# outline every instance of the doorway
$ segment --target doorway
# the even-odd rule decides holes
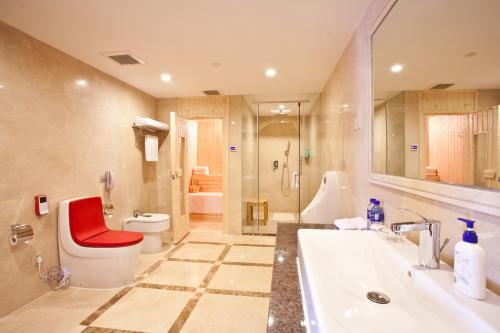
[[[222,233],[223,229],[224,198],[223,187],[223,120],[219,118],[192,118],[187,120],[187,166],[188,174],[190,178],[188,187],[190,232],[218,232]]]

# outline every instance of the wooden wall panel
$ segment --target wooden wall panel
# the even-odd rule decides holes
[[[419,109],[423,112],[428,114],[431,113],[465,113],[472,112],[478,108],[478,91],[450,91],[436,90],[434,91],[423,91],[419,92]]]
[[[228,97],[224,96],[205,96],[201,97],[190,97],[180,98],[180,113],[183,117],[190,118],[225,118],[227,109]]]
[[[205,165],[209,167],[210,175],[222,175],[222,121],[219,119],[198,119],[197,122],[198,127],[197,132],[197,165]]]
[[[428,138],[429,142],[428,155],[428,165],[437,168],[441,181],[448,183],[472,185],[470,177],[469,160],[469,137],[468,114],[462,115],[437,115],[428,117]]]
[[[191,182],[192,185],[199,186],[199,192],[222,192],[223,190],[222,176],[221,175],[217,176],[197,175],[192,175]]]
[[[500,166],[497,162],[498,158],[498,144],[499,146],[498,137],[498,115],[499,111],[495,109],[491,109],[486,111],[477,112],[470,114],[472,122],[472,134],[475,136],[485,136],[480,140],[476,140],[476,142],[481,142],[481,147],[475,147],[475,149],[484,149],[483,155],[484,157],[484,163],[481,163],[481,170],[476,170],[478,174],[480,173],[484,173],[484,170],[494,170],[497,174],[495,178],[484,179],[479,185],[485,186],[489,188],[500,188],[500,183],[497,181],[498,173]]]

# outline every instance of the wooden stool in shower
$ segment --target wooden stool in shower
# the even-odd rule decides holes
[[[263,198],[258,199],[260,200],[255,199],[251,199],[247,201],[247,225],[251,225],[253,220],[253,208],[256,207],[263,207],[264,211],[264,215],[263,224],[266,225],[268,221],[268,200]],[[259,209],[257,209],[257,216],[259,213]]]

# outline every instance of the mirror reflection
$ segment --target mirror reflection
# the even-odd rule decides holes
[[[500,0],[422,0],[398,0],[372,36],[374,106],[373,115],[373,172],[383,174],[422,179],[430,181],[495,189],[500,189],[500,145],[499,124],[500,102],[500,31],[498,20]]]

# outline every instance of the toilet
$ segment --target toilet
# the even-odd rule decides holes
[[[162,250],[162,244],[161,233],[170,227],[170,216],[167,214],[149,213],[145,213],[136,217],[131,217],[123,220],[123,229],[128,231],[141,232],[144,236],[144,240],[142,244],[141,251],[143,253],[154,253]]]
[[[70,285],[74,287],[103,289],[123,287],[132,283],[135,269],[144,237],[142,233],[108,229],[104,221],[102,201],[100,197],[85,197],[66,200],[59,203],[58,222],[58,242],[60,262],[61,266],[68,268],[70,272]]]
[[[310,203],[301,213],[301,218],[304,223],[309,223],[330,224],[334,223],[335,219],[349,217],[353,216],[353,208],[351,188],[346,174],[341,171],[326,171],[322,179],[318,191]]]

